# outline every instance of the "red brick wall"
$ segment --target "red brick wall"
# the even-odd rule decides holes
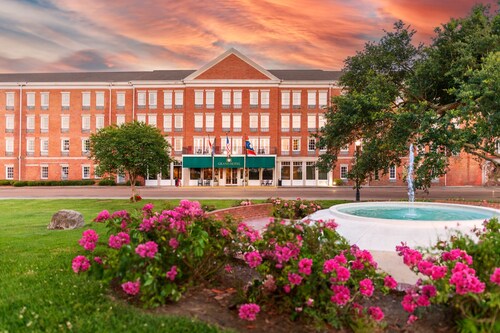
[[[232,54],[197,77],[196,79],[246,79],[269,80],[269,78],[256,69],[245,62],[238,57],[236,55]]]

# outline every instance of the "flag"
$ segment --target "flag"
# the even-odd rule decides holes
[[[245,142],[245,146],[247,155],[251,155],[256,156],[255,150],[254,149],[250,141],[249,140],[248,138]]]
[[[226,134],[226,150],[227,156],[230,156],[231,154],[231,145],[228,137]]]

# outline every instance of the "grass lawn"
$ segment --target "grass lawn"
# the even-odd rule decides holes
[[[91,220],[101,211],[105,209],[111,212],[123,209],[141,208],[145,203],[152,202],[156,209],[174,207],[180,200],[146,200],[133,204],[125,200],[95,199],[68,199],[66,200],[0,200],[0,332],[63,332],[67,331],[86,332],[222,332],[217,328],[188,318],[153,315],[121,301],[117,302],[108,297],[108,286],[84,275],[76,275],[71,269],[71,262],[74,257],[82,252],[77,242],[81,237],[82,231],[91,227],[104,236],[106,231],[102,224],[91,224]],[[72,209],[81,212],[85,218],[86,224],[84,228],[70,231],[56,231],[46,230],[52,214],[61,209]],[[200,200],[201,204],[223,208],[232,206],[236,200]],[[324,208],[338,201],[320,201]],[[100,241],[107,241],[101,237]]]

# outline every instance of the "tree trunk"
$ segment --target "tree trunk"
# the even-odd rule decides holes
[[[132,196],[131,199],[132,202],[136,202],[136,189],[135,184],[136,180],[136,176],[132,174],[129,174],[129,178],[130,182]]]

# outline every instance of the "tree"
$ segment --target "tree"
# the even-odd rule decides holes
[[[153,127],[140,122],[124,123],[120,127],[114,126],[108,126],[91,135],[90,140],[90,157],[98,165],[97,170],[98,174],[127,174],[130,181],[132,194],[132,200],[135,201],[136,195],[136,191],[135,184],[139,176],[145,177],[148,174],[156,174],[169,168],[169,165],[172,160],[169,155],[170,146],[166,141],[159,130]]]
[[[477,5],[468,17],[451,20],[435,30],[435,36],[429,46],[420,45],[415,46],[412,41],[415,31],[400,21],[394,24],[394,30],[389,32],[377,43],[366,43],[364,50],[345,60],[344,73],[339,83],[345,89],[344,94],[333,99],[333,106],[326,111],[326,124],[319,134],[319,147],[326,148],[327,153],[321,156],[317,166],[328,169],[336,164],[339,151],[344,146],[357,140],[363,141],[362,150],[348,176],[352,179],[368,180],[379,170],[387,173],[391,165],[402,165],[401,157],[408,156],[409,143],[413,143],[416,148],[415,165],[415,183],[417,188],[428,189],[433,178],[446,174],[449,157],[464,151],[483,161],[488,161],[498,168],[500,157],[495,148],[500,132],[500,18],[497,12],[491,16],[489,6]]]

